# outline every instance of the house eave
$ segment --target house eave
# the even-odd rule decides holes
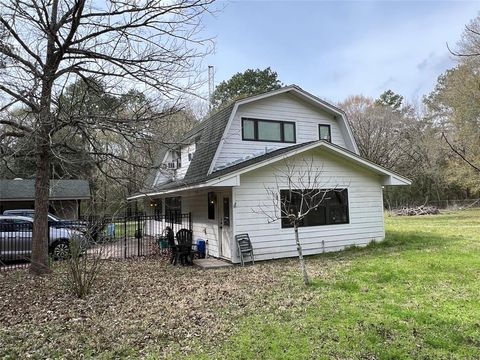
[[[142,194],[137,194],[127,198],[128,201],[141,199],[142,198],[154,197],[162,195],[177,193],[182,192],[204,188],[215,187],[231,187],[240,185],[240,176],[230,174],[225,176],[208,180],[208,181],[188,186],[172,188],[172,189],[161,190],[154,192],[146,192]]]
[[[146,197],[153,197],[168,194],[209,187],[236,186],[240,186],[240,175],[279,161],[298,154],[314,149],[326,148],[326,150],[345,158],[361,166],[370,170],[380,176],[382,185],[411,185],[411,180],[384,168],[347,150],[341,148],[325,141],[320,140],[301,148],[297,148],[279,155],[242,168],[227,174],[212,178],[197,184],[175,187],[175,188],[140,194],[127,198],[127,200],[134,200]]]

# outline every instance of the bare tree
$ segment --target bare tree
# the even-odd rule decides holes
[[[351,128],[362,156],[378,164],[390,169],[394,168],[411,155],[406,140],[410,128],[415,125],[416,121],[414,112],[412,107],[408,106],[400,107],[402,97],[392,92],[385,92],[382,96],[386,94],[393,98],[394,103],[390,104],[386,103],[386,98],[381,98],[376,100],[360,95],[354,96],[350,96],[338,106],[345,111]]]
[[[448,145],[452,152],[453,152],[464,162],[472,169],[477,172],[480,173],[480,165],[477,166],[477,165],[473,163],[473,160],[468,159],[466,155],[465,154],[465,150],[454,146],[448,139],[444,132],[442,132],[442,137]]]
[[[3,35],[0,40],[0,99],[2,112],[21,107],[30,114],[25,122],[13,121],[4,115],[0,119],[3,138],[21,138],[29,136],[34,145],[35,165],[35,210],[31,273],[41,274],[49,271],[47,247],[47,217],[50,171],[50,163],[53,156],[63,156],[65,150],[69,150],[74,154],[76,149],[70,147],[71,135],[75,134],[85,142],[100,162],[113,158],[123,163],[129,163],[110,148],[100,146],[97,141],[99,134],[115,134],[131,144],[133,138],[146,137],[143,124],[150,116],[117,117],[118,113],[106,114],[89,118],[82,116],[61,116],[62,112],[60,99],[65,87],[79,79],[90,85],[92,78],[102,80],[112,93],[119,93],[119,89],[136,89],[164,101],[174,101],[194,92],[199,83],[198,70],[199,61],[209,49],[210,41],[200,36],[202,16],[208,11],[213,0],[176,0],[165,2],[149,0],[127,2],[120,0],[98,1],[86,0],[3,0],[0,9],[0,24]]]
[[[476,16],[468,25],[466,25],[460,40],[457,45],[457,49],[455,50],[451,49],[447,42],[447,47],[450,53],[456,57],[465,58],[480,58],[480,16]]]
[[[269,201],[261,203],[258,208],[252,210],[253,212],[261,214],[267,218],[267,222],[270,223],[281,221],[283,225],[293,227],[297,251],[304,282],[307,286],[310,282],[306,267],[298,230],[307,216],[319,210],[325,201],[329,200],[332,195],[340,194],[343,189],[336,185],[332,187],[332,179],[326,178],[322,167],[318,167],[317,163],[312,159],[308,159],[304,158],[298,163],[286,161],[282,163],[283,166],[277,169],[274,174],[276,184],[272,187],[264,187]]]

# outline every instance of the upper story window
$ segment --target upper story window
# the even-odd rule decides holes
[[[246,118],[242,118],[242,140],[273,142],[296,143],[295,124],[296,123],[292,122]]]
[[[319,126],[319,138],[320,140],[324,140],[330,142],[331,142],[331,125],[321,124]]]

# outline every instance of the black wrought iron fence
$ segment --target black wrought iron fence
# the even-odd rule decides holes
[[[192,230],[191,214],[172,213],[152,215],[136,214],[129,216],[122,215],[92,216],[73,221],[50,222],[48,232],[48,251],[52,259],[61,259],[68,256],[70,244],[74,240],[85,247],[86,255],[92,255],[107,259],[125,259],[153,255],[159,252],[159,240],[169,226],[175,234],[182,229]],[[0,218],[0,271],[3,270],[28,267],[30,261],[32,248],[33,219],[13,216],[5,217]]]

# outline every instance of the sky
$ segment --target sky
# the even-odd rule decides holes
[[[271,68],[278,73],[280,79],[285,85],[294,84],[326,100],[338,103],[350,95],[361,94],[376,98],[385,90],[390,89],[402,95],[410,102],[417,103],[434,88],[438,76],[447,69],[454,66],[455,61],[448,51],[446,43],[454,47],[467,23],[479,14],[480,2],[454,1],[403,1],[399,2],[387,1],[376,2],[372,1],[236,1],[218,3],[222,10],[205,20],[205,29],[216,38],[215,52],[207,57],[206,63],[215,67],[215,84],[228,79],[234,74],[250,68]]]

